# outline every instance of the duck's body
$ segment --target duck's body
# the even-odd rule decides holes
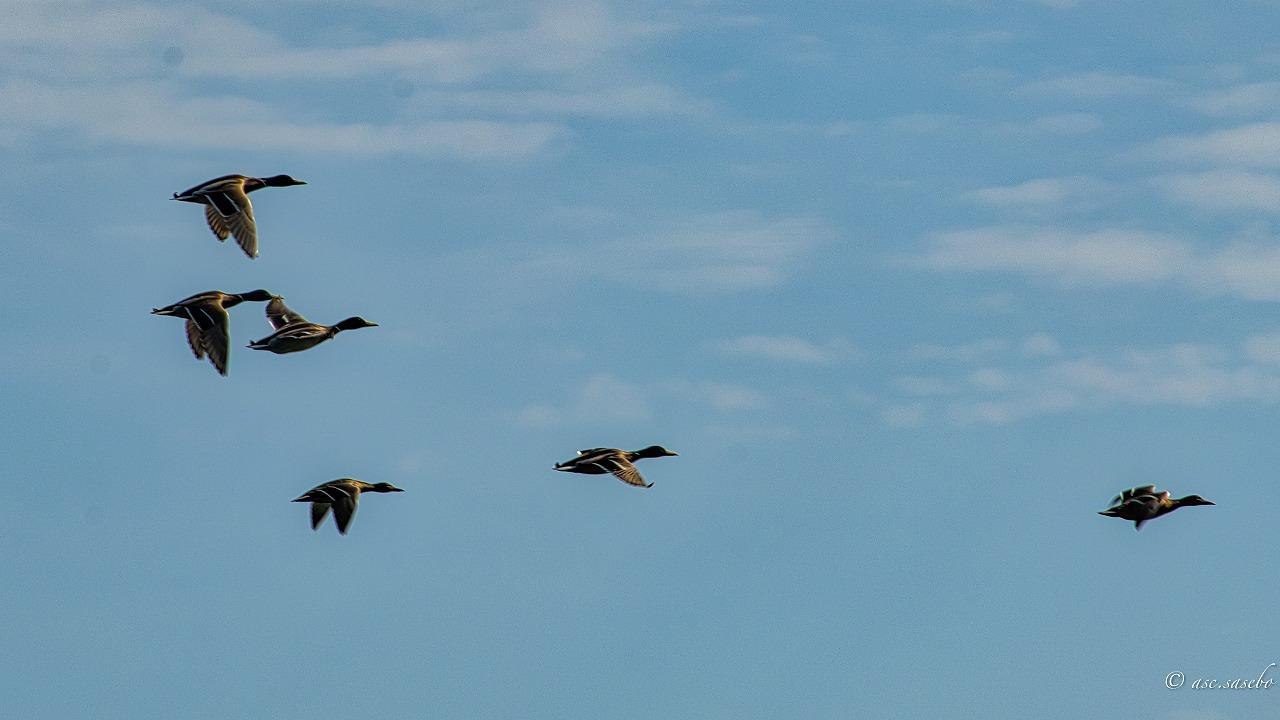
[[[282,297],[272,297],[266,308],[267,319],[276,331],[267,337],[250,343],[247,347],[257,350],[264,350],[278,354],[290,353],[306,350],[332,338],[342,331],[376,326],[378,325],[359,317],[352,317],[330,326],[309,322],[305,318],[289,309],[284,303]]]
[[[362,492],[403,492],[403,490],[385,482],[373,484],[349,478],[340,478],[315,487],[292,502],[311,502],[311,527],[316,530],[332,508],[339,533],[345,535],[357,508],[359,497]]]
[[[209,228],[221,242],[232,235],[245,253],[252,259],[258,256],[258,242],[253,207],[247,194],[265,187],[281,187],[306,184],[287,175],[279,175],[261,178],[232,174],[213,179],[180,193],[175,193],[172,199],[204,205],[206,218]]]
[[[1135,530],[1140,530],[1145,522],[1167,514],[1181,507],[1216,504],[1197,495],[1191,495],[1180,498],[1172,498],[1168,491],[1157,492],[1154,485],[1147,485],[1126,490],[1115,497],[1107,510],[1098,512],[1100,515],[1119,518],[1135,522]]]
[[[652,487],[652,483],[646,483],[634,464],[637,459],[673,456],[678,454],[659,446],[650,446],[636,451],[628,451],[612,448],[594,448],[579,451],[578,457],[555,465],[555,469],[561,471],[588,474],[611,474],[627,484],[638,487]]]
[[[245,301],[266,301],[274,297],[266,290],[259,289],[245,293],[233,294],[215,290],[197,294],[165,307],[152,309],[152,314],[178,317],[186,319],[186,334],[189,345],[197,359],[202,359],[207,355],[210,361],[221,375],[226,376],[230,343],[228,309]]]

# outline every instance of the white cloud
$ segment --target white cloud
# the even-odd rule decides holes
[[[915,397],[924,397],[946,395],[956,392],[956,387],[948,381],[936,376],[901,376],[893,379],[892,384],[907,395]]]
[[[608,373],[598,373],[586,379],[565,405],[536,404],[524,407],[516,415],[516,420],[521,424],[536,427],[548,427],[568,422],[577,423],[618,423],[642,421],[651,417],[652,411],[649,401],[649,394],[641,386],[623,381]]]
[[[1051,277],[1064,282],[1098,282],[1119,283],[1167,280],[1185,272],[1191,258],[1191,249],[1185,243],[1160,234],[1125,230],[1078,231],[1041,227],[995,226],[962,231],[939,233],[932,238],[932,246],[920,260],[924,265],[936,270],[993,271],[1011,271]]]
[[[711,109],[707,103],[691,97],[669,86],[655,83],[641,85],[597,88],[587,91],[549,90],[496,91],[492,90],[428,90],[414,94],[411,106],[424,112],[455,112],[510,116],[579,116],[609,118],[638,118],[660,116],[706,116]]]
[[[1057,341],[1050,335],[1046,333],[1036,333],[1024,339],[1021,346],[1023,353],[1029,356],[1053,356],[1058,355],[1062,352],[1061,347]]]
[[[1078,112],[1070,113],[1044,115],[1025,122],[1007,122],[998,124],[996,128],[1002,132],[1029,135],[1077,135],[1095,131],[1103,127],[1103,122],[1099,116],[1093,113]]]
[[[542,403],[527,405],[514,413],[515,423],[526,426],[544,428],[570,424],[598,423],[617,424],[648,421],[653,417],[655,404],[667,408],[686,406],[691,402],[721,413],[734,413],[758,409],[768,405],[768,399],[760,392],[740,385],[711,381],[668,380],[643,383],[628,382],[608,373],[595,373],[582,382],[564,403]]]
[[[1034,179],[1010,186],[995,186],[977,189],[963,194],[964,198],[977,204],[998,208],[1017,208],[1037,210],[1076,208],[1094,203],[1102,196],[1110,191],[1109,185],[1093,178],[1078,176]]]
[[[756,290],[781,285],[800,264],[810,251],[833,236],[833,230],[824,222],[811,218],[766,219],[753,211],[731,211],[698,215],[675,223],[666,229],[594,247],[591,252],[596,270],[610,281],[673,292],[694,293]],[[566,267],[579,267],[578,253],[574,252],[557,259]],[[653,258],[657,261],[636,263],[636,258]]]
[[[713,408],[722,411],[740,411],[756,409],[763,407],[767,404],[766,398],[759,392],[742,386],[722,383],[704,382],[695,386],[696,395],[700,397]]]
[[[1144,349],[1127,349],[1106,356],[1086,355],[1060,360],[1042,357],[1043,363],[1027,365],[1027,358],[1006,357],[1008,364],[988,366],[964,375],[962,384],[941,376],[937,384],[952,391],[927,403],[920,401],[886,405],[884,420],[893,425],[901,420],[888,414],[909,406],[914,411],[908,416],[920,419],[930,416],[944,417],[961,424],[1004,424],[1031,417],[1073,411],[1098,410],[1121,405],[1159,405],[1200,407],[1239,402],[1280,404],[1280,334],[1251,336],[1242,343],[1242,356],[1212,345],[1180,344]],[[892,384],[906,395],[920,397],[897,379]]]
[[[1103,72],[1088,72],[1084,73],[1067,74],[1028,83],[1022,86],[1023,91],[1038,93],[1060,95],[1084,99],[1093,99],[1109,97],[1126,97],[1165,94],[1177,88],[1178,84],[1170,80],[1130,74],[1119,74]]]
[[[470,158],[524,157],[542,151],[564,131],[560,125],[542,122],[498,122],[482,120],[426,120],[378,124],[309,122],[293,120],[266,104],[234,96],[186,98],[168,84],[136,82],[101,88],[85,86],[60,87],[23,81],[13,81],[0,85],[0,93],[7,101],[0,109],[0,127],[11,132],[15,142],[42,131],[68,129],[90,143],[149,146],[332,153],[379,156],[395,153]]]
[[[1138,149],[1134,154],[1138,158],[1157,161],[1173,160],[1252,167],[1280,167],[1280,122],[1263,122],[1197,135],[1170,136],[1159,139]]]
[[[1261,173],[1241,171],[1220,170],[1200,173],[1189,173],[1168,175],[1155,178],[1153,182],[1173,200],[1207,210],[1233,211],[1242,210],[1258,210],[1268,212],[1280,212],[1280,177]]]
[[[777,336],[749,335],[727,340],[720,344],[721,351],[728,354],[761,358],[770,360],[810,364],[830,364],[840,355],[850,351],[847,343],[833,341],[821,346],[812,342],[792,336]]]
[[[1256,362],[1271,364],[1280,364],[1280,330],[1267,333],[1255,334],[1246,338],[1243,344],[1243,351],[1248,358]]]
[[[1001,339],[985,339],[957,345],[927,344],[920,344],[912,347],[907,354],[912,358],[919,360],[936,360],[960,362],[973,362],[1005,350],[1008,346],[1008,342]]]
[[[892,405],[885,408],[881,414],[883,420],[889,427],[904,428],[912,428],[921,426],[925,422],[926,406],[922,403],[910,403],[912,404]]]
[[[1259,82],[1239,85],[1223,90],[1211,92],[1189,101],[1190,106],[1206,115],[1217,116],[1246,116],[1273,112],[1280,107],[1280,82]]]
[[[1208,294],[1225,294],[1252,300],[1280,300],[1280,243],[1269,241],[1240,241],[1214,251],[1198,252],[1190,243],[1156,233],[1128,230],[1081,231],[1059,228],[998,226],[934,235],[931,246],[913,261],[936,271],[979,271],[1023,273],[1055,280],[1064,284],[1173,284]]]
[[[640,53],[656,37],[674,28],[630,17],[630,9],[601,2],[548,3],[506,8],[451,7],[427,24],[433,34],[380,42],[328,40],[297,42],[228,12],[141,2],[112,5],[71,0],[64,3],[21,3],[5,6],[6,21],[0,27],[0,56],[7,58],[0,111],[0,141],[13,146],[49,130],[70,131],[70,137],[91,143],[371,155],[409,154],[466,158],[520,158],[541,152],[568,134],[566,122],[581,116],[624,118],[707,114],[710,106],[647,76]],[[389,115],[350,98],[365,98],[371,80],[405,98]],[[495,77],[520,78],[519,92],[474,86]],[[211,95],[209,80],[226,81],[224,94]],[[357,82],[362,92],[343,92]]]

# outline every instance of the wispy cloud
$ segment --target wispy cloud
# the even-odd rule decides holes
[[[1008,347],[1008,341],[1003,339],[989,338],[955,345],[949,345],[929,343],[914,345],[908,352],[909,357],[920,360],[937,360],[959,362],[971,362],[999,352]]]
[[[760,358],[768,360],[808,364],[829,364],[853,350],[847,342],[839,341],[831,341],[820,345],[794,336],[778,336],[750,335],[735,338],[722,342],[719,346],[722,352],[733,355]]]
[[[1154,178],[1152,182],[1172,200],[1202,209],[1221,211],[1255,210],[1267,212],[1280,212],[1280,177],[1269,174],[1244,171],[1219,170],[1199,173],[1172,174]]]
[[[1226,294],[1252,300],[1280,300],[1280,243],[1272,240],[1239,241],[1218,249],[1202,251],[1189,242],[1162,234],[1132,230],[1080,230],[1046,227],[998,226],[938,234],[931,238],[929,247],[912,261],[935,271],[996,272],[1020,273],[1049,279],[1064,285],[1172,284],[1207,294]]]
[[[693,403],[720,413],[736,413],[765,407],[769,400],[761,393],[745,386],[714,381],[665,380],[642,383],[628,382],[608,373],[597,373],[587,378],[564,402],[527,405],[516,412],[513,417],[518,424],[530,427],[553,427],[568,424],[598,423],[619,424],[647,421],[653,417],[655,402],[667,408]]]
[[[996,125],[995,129],[1004,133],[1023,135],[1078,135],[1095,131],[1101,129],[1104,124],[1101,118],[1094,113],[1076,112],[1045,115],[1021,122],[1003,122]]]
[[[50,130],[69,131],[94,144],[333,153],[379,156],[395,153],[471,158],[524,157],[543,150],[565,131],[561,125],[543,122],[499,122],[484,120],[425,120],[385,123],[341,123],[294,120],[273,106],[236,96],[186,97],[166,83],[136,82],[100,88],[86,86],[58,87],[24,81],[13,81],[0,85],[0,94],[8,100],[0,109],[0,129],[7,129],[13,142],[29,139],[32,134]]]
[[[1089,99],[1159,95],[1168,93],[1179,88],[1178,83],[1166,79],[1130,74],[1120,74],[1097,71],[1062,75],[1026,83],[1020,88],[1026,92],[1067,96],[1075,98]]]
[[[1051,277],[1066,283],[1091,282],[1122,283],[1167,280],[1185,272],[1192,259],[1191,249],[1186,243],[1160,234],[1125,230],[1074,231],[1060,228],[997,226],[962,231],[939,233],[932,238],[931,246],[920,259],[921,264],[936,270],[993,271],[1011,271]]]
[[[963,195],[964,199],[982,205],[995,208],[1029,210],[1041,212],[1051,210],[1084,209],[1093,207],[1112,190],[1110,184],[1097,179],[1083,176],[1062,177],[1035,179],[1012,185],[987,187],[969,191]]]
[[[675,223],[664,229],[593,247],[591,255],[596,259],[593,271],[614,282],[684,293],[726,292],[762,289],[779,285],[796,269],[813,249],[833,237],[834,232],[828,224],[815,218],[766,218],[754,211],[732,211],[698,215]],[[579,266],[576,253],[559,258],[565,266]],[[637,258],[662,258],[660,263],[637,262]]]
[[[75,1],[64,3],[21,3],[6,7],[6,22],[0,30],[0,52],[8,59],[0,119],[0,141],[13,145],[50,130],[71,131],[67,137],[93,143],[371,155],[406,154],[468,158],[520,158],[541,152],[570,135],[566,126],[579,117],[639,118],[707,113],[709,105],[647,75],[642,55],[649,43],[673,27],[630,16],[625,8],[604,2],[546,3],[500,11],[454,8],[430,25],[433,34],[372,43],[325,41],[302,44],[233,14],[234,6],[223,6],[223,12],[145,2],[118,5]],[[349,98],[366,98],[369,81],[381,82],[401,99],[390,114]],[[521,79],[519,92],[477,86],[498,77]],[[220,93],[209,91],[210,80],[219,81]]]
[[[991,359],[994,363],[957,375],[944,371],[943,375],[899,377],[891,384],[904,398],[886,403],[883,418],[888,425],[904,425],[904,417],[918,423],[931,416],[960,424],[1003,424],[1042,415],[1076,411],[1095,411],[1118,405],[1165,405],[1199,407],[1238,402],[1280,404],[1280,335],[1253,335],[1241,343],[1241,352],[1210,345],[1180,344],[1144,349],[1125,349],[1109,355],[1087,354],[1061,359],[1049,356],[1021,357],[1011,354]]]
[[[1156,161],[1171,160],[1252,167],[1280,167],[1280,122],[1263,122],[1197,135],[1181,135],[1164,137],[1137,149],[1134,153],[1135,157]]]
[[[1194,98],[1187,102],[1191,107],[1207,115],[1227,117],[1256,115],[1273,112],[1280,108],[1280,82],[1269,81],[1238,85],[1222,90],[1213,91]]]

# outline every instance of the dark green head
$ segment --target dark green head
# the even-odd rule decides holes
[[[677,456],[678,453],[668,450],[661,446],[654,445],[635,451],[635,455],[639,458],[654,458],[672,456]]]
[[[1216,503],[1207,500],[1198,495],[1190,495],[1178,499],[1177,502],[1178,506],[1212,505]]]
[[[377,327],[377,323],[371,322],[357,316],[348,318],[337,323],[334,327],[339,330],[350,330],[368,327]]]
[[[288,175],[284,174],[263,178],[259,178],[265,186],[280,187],[308,184],[306,182],[298,180]]]
[[[235,295],[242,301],[266,301],[270,300],[274,297],[272,293],[264,289],[258,289],[246,293],[242,293]]]
[[[403,492],[403,490],[385,482],[374,483],[366,492],[377,492],[381,493],[396,492]]]

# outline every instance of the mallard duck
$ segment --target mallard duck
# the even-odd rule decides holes
[[[346,534],[348,527],[357,508],[359,497],[362,492],[403,492],[403,490],[385,482],[372,484],[349,478],[340,478],[317,486],[297,498],[292,502],[311,502],[311,527],[316,531],[332,507],[339,534]]]
[[[226,376],[230,342],[228,309],[245,301],[266,301],[274,297],[268,290],[259,289],[245,293],[231,294],[215,290],[197,294],[165,307],[153,309],[152,314],[180,317],[186,319],[186,332],[188,343],[196,358],[201,359],[207,355],[210,361],[221,375]]]
[[[205,213],[208,226],[221,242],[233,235],[241,248],[251,259],[258,256],[258,245],[255,219],[248,193],[266,187],[281,187],[307,184],[288,175],[279,175],[262,178],[234,174],[212,179],[180,193],[174,193],[172,199],[205,205]]]
[[[335,336],[341,331],[377,326],[377,324],[358,317],[350,317],[332,326],[327,326],[309,322],[299,314],[291,310],[285,305],[282,297],[274,296],[265,308],[268,321],[276,331],[268,337],[250,343],[247,347],[257,350],[264,350],[279,354],[296,352],[308,349]]]
[[[647,484],[633,463],[638,459],[677,456],[677,453],[655,445],[635,451],[627,451],[611,448],[595,448],[578,451],[578,457],[555,465],[554,469],[561,471],[589,474],[612,474],[620,480],[630,485],[638,487],[652,487],[652,482]]]
[[[1145,522],[1169,513],[1183,506],[1216,505],[1198,495],[1191,495],[1180,498],[1171,498],[1168,491],[1157,492],[1154,484],[1125,490],[1114,498],[1107,510],[1098,512],[1101,515],[1135,521],[1135,530],[1140,530]]]

